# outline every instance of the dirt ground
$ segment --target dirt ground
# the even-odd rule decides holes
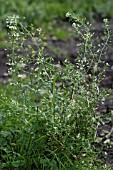
[[[78,51],[78,47],[76,46],[79,41],[75,34],[75,36],[74,37],[67,40],[58,41],[56,37],[49,37],[47,41],[47,45],[46,52],[48,55],[52,55],[54,58],[57,63],[59,60],[62,65],[62,61],[67,57],[71,60],[70,61],[74,63]],[[107,120],[104,125],[102,124],[99,126],[98,131],[98,140],[101,140],[96,143],[97,148],[99,148],[99,150],[101,146],[102,153],[99,153],[99,157],[105,162],[111,164],[109,165],[113,166],[113,134],[112,130],[113,124],[113,120]],[[112,33],[111,34],[111,42],[108,48],[107,54],[104,57],[103,55],[103,60],[106,60],[104,61],[110,64],[109,68],[107,69],[105,78],[101,83],[101,87],[113,89],[113,19],[110,20],[111,29]],[[0,83],[1,83],[5,80],[9,80],[7,73],[8,67],[6,64],[7,62],[7,56],[6,58],[7,53],[10,53],[10,51],[4,49],[0,49]],[[104,104],[100,104],[100,109],[99,107],[98,112],[107,118],[108,113],[113,115],[113,101],[111,98],[110,100],[106,99]],[[95,22],[92,24],[92,28],[95,28],[95,34],[99,36],[103,35],[103,31],[102,24],[101,22]],[[71,29],[70,25],[67,29],[71,30]]]

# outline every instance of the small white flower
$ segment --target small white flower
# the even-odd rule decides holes
[[[19,73],[18,78],[25,79],[26,78],[26,74],[20,74]]]
[[[76,27],[76,23],[73,23],[72,26],[73,27],[75,28]]]
[[[66,14],[66,17],[70,17],[71,15],[68,11]]]
[[[108,19],[106,18],[102,20],[104,21],[102,22],[107,23],[108,21]]]

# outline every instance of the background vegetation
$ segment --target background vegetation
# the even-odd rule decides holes
[[[112,0],[84,0],[86,1],[80,0],[74,0],[76,1],[70,0],[45,0],[18,0],[7,0],[9,1],[0,0],[0,40],[2,41],[6,35],[5,29],[6,27],[5,22],[6,16],[14,14],[18,15],[21,17],[25,17],[25,23],[28,27],[31,23],[36,27],[46,28],[44,29],[49,35],[49,33],[58,37],[59,39],[60,35],[63,39],[64,38],[68,35],[67,31],[64,26],[64,22],[66,21],[65,15],[67,11],[77,13],[75,14],[79,14],[84,17],[85,17],[90,20],[97,19],[95,20],[100,20],[105,17],[109,18],[113,16],[113,4]],[[61,28],[63,29],[61,31],[60,27]]]

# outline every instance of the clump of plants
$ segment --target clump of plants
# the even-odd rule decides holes
[[[98,101],[107,95],[105,91],[100,88],[99,84],[103,75],[99,70],[98,66],[101,62],[101,57],[104,53],[110,36],[108,21],[104,19],[105,29],[104,43],[98,45],[98,51],[93,42],[93,33],[90,32],[90,24],[74,14],[67,13],[66,16],[72,20],[74,29],[75,29],[77,36],[81,37],[81,42],[79,45],[80,51],[76,60],[76,64],[74,66],[68,59],[63,62],[63,66],[61,67],[60,63],[56,64],[51,56],[47,56],[44,51],[46,44],[44,35],[41,29],[35,30],[32,25],[29,30],[21,23],[18,16],[11,16],[7,17],[7,26],[9,30],[9,36],[11,44],[11,54],[8,55],[9,61],[9,69],[8,73],[11,77],[12,81],[6,87],[5,92],[2,92],[0,102],[0,123],[1,121],[0,130],[1,128],[0,137],[0,158],[1,160],[0,165],[1,169],[22,169],[57,170],[64,170],[68,169],[73,170],[87,170],[108,169],[108,167],[100,162],[99,161],[96,156],[94,145],[99,118],[96,113],[96,109],[98,105]]]

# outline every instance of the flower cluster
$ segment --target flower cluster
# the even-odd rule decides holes
[[[16,39],[17,41],[19,38],[19,34],[17,24],[18,26],[19,16],[18,15],[14,15],[12,16],[8,16],[6,19],[7,28],[8,28],[10,36]]]

